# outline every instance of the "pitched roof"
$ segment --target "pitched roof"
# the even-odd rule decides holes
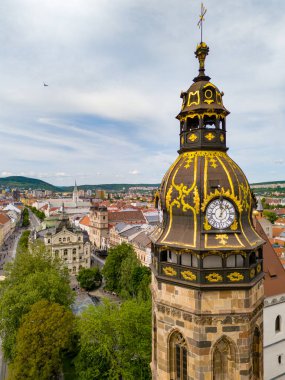
[[[266,297],[269,297],[280,294],[285,293],[285,271],[279,259],[274,251],[273,247],[271,245],[267,236],[264,232],[258,220],[256,222],[256,230],[261,237],[266,241],[263,247],[263,268],[265,275],[264,280],[264,292]]]
[[[109,212],[108,215],[109,221],[110,223],[127,222],[140,222],[145,223],[145,219],[142,212],[140,211],[134,210],[136,211],[127,211]]]
[[[80,221],[79,224],[84,225],[89,227],[90,225],[90,219],[88,215],[84,216]]]
[[[4,213],[0,213],[0,224],[4,225],[5,224],[11,221],[11,220],[8,215]]]

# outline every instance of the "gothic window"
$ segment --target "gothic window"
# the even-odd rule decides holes
[[[213,352],[213,380],[227,380],[235,378],[236,364],[236,351],[233,343],[226,337],[222,337],[215,345]]]
[[[208,255],[210,256],[206,256],[203,261],[203,268],[221,268],[222,266],[222,258],[220,256],[216,255]]]
[[[281,331],[281,317],[282,316],[278,315],[275,320],[275,333],[277,333]]]
[[[171,337],[169,341],[169,353],[170,367],[171,379],[176,380],[187,380],[187,348],[185,340],[180,332],[174,332]]]
[[[261,361],[262,345],[260,332],[257,327],[256,329],[255,327],[253,338],[252,352],[252,356],[253,364],[252,362],[253,368],[253,375],[254,375],[253,379],[256,380],[260,379],[261,365]]]
[[[227,267],[243,267],[244,265],[244,261],[243,256],[238,254],[236,254],[228,256],[226,263]]]

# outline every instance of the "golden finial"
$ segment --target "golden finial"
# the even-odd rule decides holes
[[[204,6],[202,2],[201,5],[201,14],[199,16],[199,21],[197,25],[198,25],[201,31],[201,44],[203,40],[202,41],[203,31],[203,21],[205,20],[204,17],[207,11],[207,10]]]

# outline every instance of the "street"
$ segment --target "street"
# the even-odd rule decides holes
[[[41,222],[36,216],[30,209],[28,209],[30,222],[30,228],[28,228],[32,230],[37,228],[41,223]]]
[[[4,265],[8,262],[15,258],[17,246],[20,237],[22,232],[24,229],[16,227],[16,228],[12,234],[8,237],[0,248],[0,276],[4,275],[3,269]]]

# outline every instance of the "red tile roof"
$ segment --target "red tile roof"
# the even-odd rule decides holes
[[[11,220],[8,215],[4,214],[5,213],[0,213],[0,224],[4,225],[5,224],[11,221]]]
[[[263,247],[263,268],[265,275],[264,280],[264,292],[266,297],[268,297],[280,294],[285,293],[285,271],[279,259],[274,251],[273,247],[271,245],[267,236],[264,232],[260,224],[257,219],[256,224],[256,230],[261,237],[266,241]]]
[[[121,222],[132,223],[137,223],[139,224],[146,223],[146,221],[144,217],[142,212],[137,210],[135,211],[120,211],[110,212],[108,213],[109,223],[113,223],[112,224]]]
[[[285,227],[274,226],[274,224],[272,228],[272,233],[273,237],[277,237],[280,236],[281,233],[285,231]]]
[[[87,216],[85,216],[81,219],[79,223],[82,225],[88,226],[89,228],[90,224],[90,220],[89,216],[85,215]]]

